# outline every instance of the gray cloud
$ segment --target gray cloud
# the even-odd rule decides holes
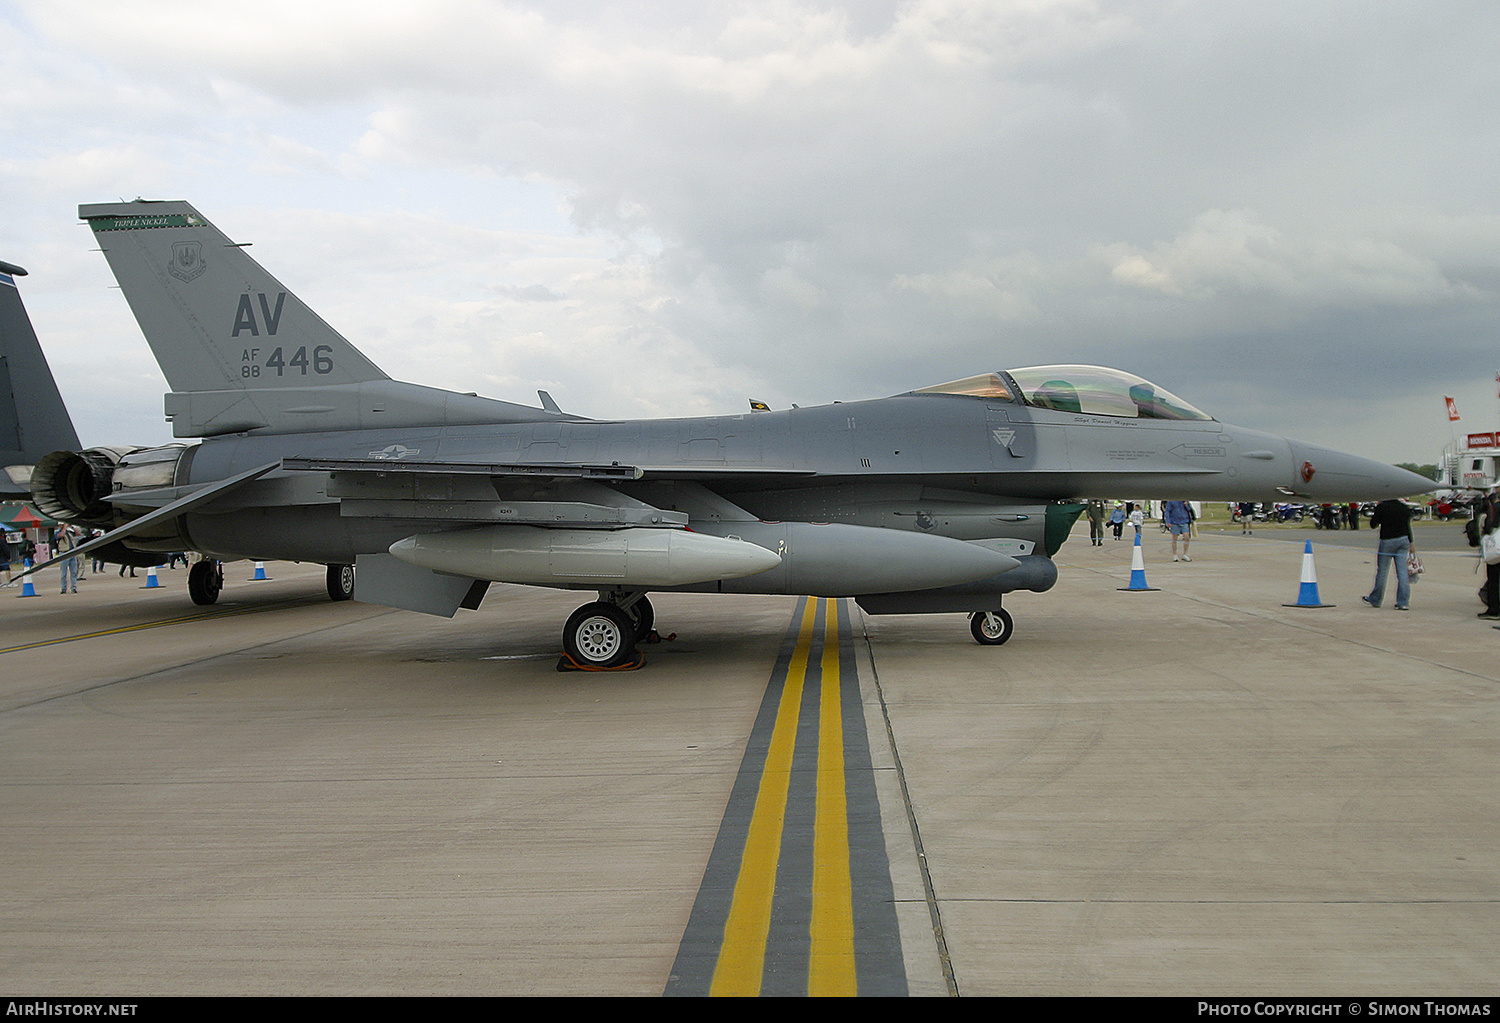
[[[218,221],[217,200],[312,281],[306,292],[283,266],[270,266],[396,374],[466,389],[546,387],[604,416],[737,409],[748,392],[778,404],[879,395],[987,369],[1047,361],[1100,361],[1142,372],[1228,420],[1312,436],[1380,457],[1429,460],[1446,435],[1442,393],[1488,394],[1500,283],[1496,64],[1488,53],[1500,19],[1492,4],[1290,3],[991,2],[672,4],[483,3],[266,5],[122,3],[84,15],[78,0],[21,5],[42,51],[19,60],[22,95],[44,96],[48,77],[66,69],[74,86],[17,119],[23,146],[0,170],[26,194],[93,200],[144,191],[190,198]],[[1392,418],[1393,369],[1399,366],[1402,409],[1420,424]],[[190,44],[162,56],[165,25]],[[467,386],[450,382],[461,352]]]

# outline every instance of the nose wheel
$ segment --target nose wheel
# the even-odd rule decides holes
[[[976,641],[983,645],[1001,645],[1008,641],[1013,633],[1013,618],[1007,611],[998,608],[992,611],[973,612],[970,621],[971,631]]]

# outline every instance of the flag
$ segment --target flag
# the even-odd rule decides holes
[[[766,403],[753,399],[749,399],[750,408],[754,412],[770,411],[769,407]]]
[[[1445,400],[1447,407],[1449,421],[1459,421],[1460,417],[1456,407],[1456,403],[1452,397],[1445,396]],[[1497,375],[1497,381],[1500,381],[1500,375]]]

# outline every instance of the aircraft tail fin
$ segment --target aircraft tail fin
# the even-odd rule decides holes
[[[78,214],[90,226],[172,390],[165,406],[178,437],[208,436],[244,431],[291,432],[515,421],[549,418],[542,410],[394,381],[186,201],[141,201],[82,205]]]
[[[31,467],[43,456],[55,450],[78,450],[80,442],[23,304],[15,278],[27,275],[26,269],[0,261],[0,495],[30,495],[28,480]]]

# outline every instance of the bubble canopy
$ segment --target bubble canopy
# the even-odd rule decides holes
[[[984,374],[916,390],[912,393],[943,393],[1018,401],[1031,406],[1065,412],[1139,419],[1211,421],[1212,417],[1164,389],[1136,375],[1105,367],[1085,365],[1051,365],[1019,368],[1004,372]]]

